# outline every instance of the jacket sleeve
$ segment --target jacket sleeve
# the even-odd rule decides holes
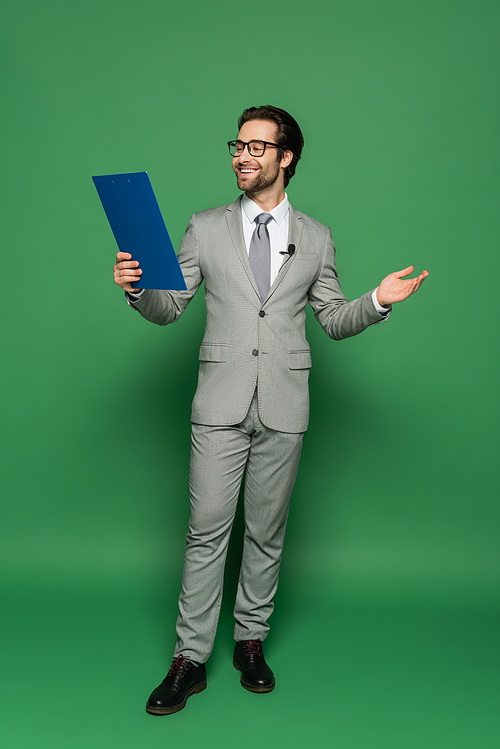
[[[203,279],[199,261],[199,242],[195,215],[192,215],[180,247],[178,258],[187,287],[187,291],[181,291],[146,289],[140,297],[130,303],[143,317],[153,323],[160,325],[166,325],[177,321],[197,291]]]
[[[330,230],[326,228],[326,235],[323,253],[323,261],[320,273],[309,289],[308,300],[320,325],[331,338],[339,340],[356,335],[370,326],[386,320],[390,314],[383,315],[377,311],[372,299],[373,290],[352,301],[348,301],[342,291],[335,265],[335,247],[332,240]]]

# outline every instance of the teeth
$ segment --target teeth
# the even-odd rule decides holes
[[[241,169],[241,172],[244,173],[251,173],[255,171],[254,169]]]

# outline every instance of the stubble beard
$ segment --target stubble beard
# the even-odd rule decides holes
[[[276,161],[276,164],[274,168],[270,165],[266,170],[261,169],[257,172],[252,180],[241,179],[239,175],[237,175],[237,184],[238,188],[246,192],[250,198],[254,194],[259,193],[268,188],[273,186],[278,179],[280,172],[279,161]]]

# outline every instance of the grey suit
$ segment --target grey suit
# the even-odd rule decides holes
[[[335,267],[335,251],[329,228],[290,207],[289,241],[297,251],[285,260],[266,298],[262,303],[250,266],[243,236],[240,199],[229,205],[192,215],[178,255],[187,285],[187,292],[148,290],[133,304],[146,319],[163,326],[178,319],[204,279],[208,322],[199,355],[200,363],[198,384],[192,407],[193,437],[190,477],[192,514],[187,542],[176,652],[203,662],[211,652],[219,612],[225,555],[241,481],[246,467],[244,556],[236,605],[236,639],[265,639],[277,582],[290,495],[294,485],[303,435],[308,426],[309,410],[308,379],[312,356],[305,335],[305,308],[308,301],[327,335],[338,340],[352,336],[385,319],[374,307],[371,291],[350,303],[342,293]]]

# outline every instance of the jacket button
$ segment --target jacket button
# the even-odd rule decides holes
[[[265,317],[266,314],[264,310],[260,310],[262,311],[259,311],[259,315],[261,318]]]
[[[259,353],[257,349],[255,349],[252,351],[252,355],[254,356],[258,356],[258,352]]]

